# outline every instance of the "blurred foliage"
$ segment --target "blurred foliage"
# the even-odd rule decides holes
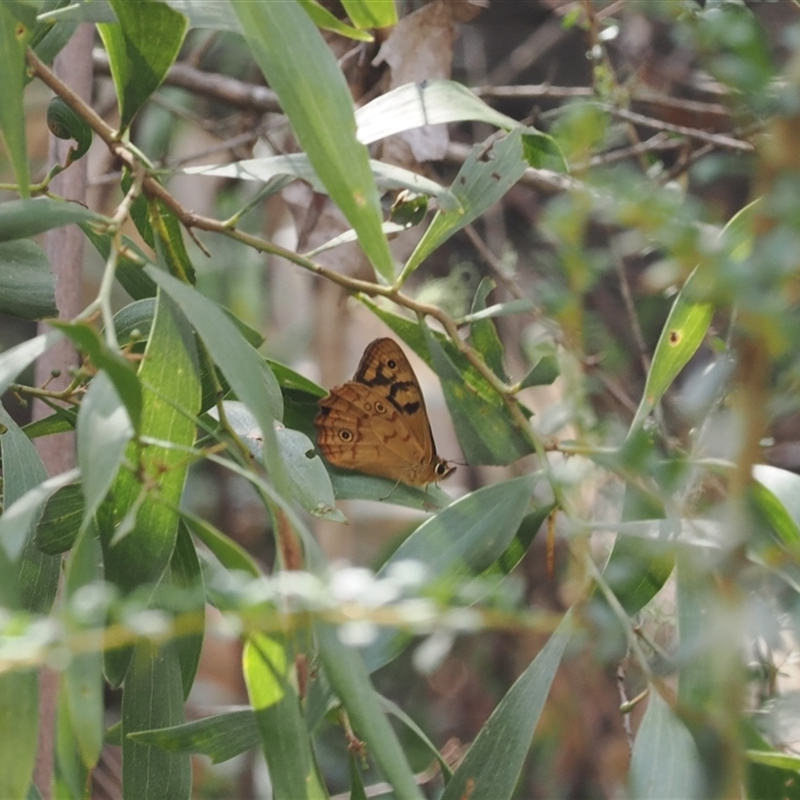
[[[800,125],[800,11],[795,3],[747,5],[736,0],[560,4],[544,0],[513,4],[533,15],[524,25],[497,2],[481,13],[463,4],[349,0],[333,11],[324,3],[168,2],[7,2],[0,4],[2,174],[0,202],[0,464],[0,797],[36,796],[31,783],[40,717],[36,670],[45,664],[59,671],[53,770],[58,797],[87,798],[108,746],[122,747],[121,797],[260,796],[260,789],[191,763],[193,753],[221,762],[258,749],[275,798],[373,797],[379,782],[396,798],[661,797],[800,797],[797,715],[800,614]],[[344,347],[349,320],[366,328],[379,321],[435,372],[465,461],[448,485],[411,486],[328,466],[315,444],[314,417],[326,389],[302,373]],[[54,313],[57,281],[36,235],[76,225],[92,246],[86,308],[38,335],[5,320],[37,320]],[[80,21],[95,25],[106,50],[95,61],[110,76],[90,107],[48,67]],[[32,385],[30,365],[65,337],[82,356],[64,390]],[[226,663],[232,651],[235,699],[194,720],[205,660]],[[77,466],[50,477],[34,443],[63,431],[76,431]],[[82,202],[64,201],[51,181],[89,162],[107,173]],[[54,135],[76,141],[65,162],[42,170],[43,83],[52,93],[46,119]],[[352,522],[355,565],[333,558],[327,526]],[[540,30],[558,42],[545,65],[531,49]],[[467,33],[484,37],[486,65],[479,64]],[[43,401],[51,414],[31,423],[25,407]]]

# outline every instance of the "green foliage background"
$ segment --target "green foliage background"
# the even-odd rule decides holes
[[[6,400],[43,398],[53,414],[25,425],[0,406],[0,797],[32,797],[40,712],[37,670],[47,664],[58,670],[53,789],[58,797],[85,798],[104,746],[122,747],[122,796],[132,799],[192,797],[192,753],[220,763],[255,747],[264,754],[275,799],[326,798],[343,782],[353,798],[365,797],[365,783],[383,781],[394,798],[506,798],[574,793],[547,770],[571,736],[557,716],[568,704],[557,676],[571,670],[618,671],[622,697],[612,722],[626,748],[613,792],[599,780],[572,791],[635,797],[797,797],[800,762],[785,734],[797,692],[779,673],[797,647],[800,538],[799,476],[769,460],[768,439],[799,411],[800,204],[797,51],[800,17],[777,47],[752,9],[734,0],[613,6],[586,1],[559,21],[588,44],[593,86],[579,98],[559,100],[531,126],[449,79],[402,85],[354,108],[350,86],[325,36],[364,42],[398,22],[396,5],[380,0],[347,0],[339,17],[313,0],[278,2],[19,2],[0,3],[0,126],[7,155],[0,207],[0,312],[31,321],[54,315],[54,283],[38,234],[77,224],[104,264],[96,295],[79,315],[0,352],[0,389]],[[199,266],[203,247],[259,270],[266,254],[353,296],[436,372],[474,486],[456,501],[439,486],[416,488],[333,470],[315,452],[312,419],[324,389],[281,362],[279,346],[231,310]],[[154,100],[172,97],[163,82],[178,57],[209,27],[265,79],[295,138],[296,151],[185,170],[229,181],[211,216],[188,210],[170,189],[171,124]],[[408,697],[422,678],[406,656],[416,636],[415,667],[433,672],[453,646],[496,633],[526,644],[512,684],[501,686],[473,741],[449,761],[437,736],[374,686],[400,680]],[[617,68],[608,48],[635,13],[647,18],[713,79],[726,130],[656,120],[657,136],[643,140],[638,76]],[[372,572],[332,565],[313,534],[316,519],[342,522],[341,499],[363,499],[410,507],[427,515]],[[243,642],[242,674],[251,705],[187,722],[184,705],[196,678],[210,605]],[[311,253],[296,253],[261,234],[255,212],[297,178],[337,206],[350,229]],[[192,506],[191,483],[204,468],[245,481],[266,515],[274,562],[269,568]],[[473,241],[483,219],[523,185],[543,192],[535,222],[490,261],[491,278],[450,261],[422,293],[419,278],[445,249]],[[95,24],[107,58],[119,115],[113,125],[73,94],[48,66],[80,21]],[[439,122],[490,133],[465,152],[456,171],[425,176],[380,159],[374,145],[392,135]],[[113,154],[121,170],[112,208],[94,209],[52,195],[49,181],[85,157],[93,140]],[[67,162],[45,171],[31,165],[25,103],[43,83],[54,93],[47,120],[53,134],[76,142]],[[64,336],[84,359],[64,392],[31,386],[28,367]],[[533,555],[552,557],[535,537],[540,528],[559,535],[550,604],[539,607],[514,592]],[[33,441],[74,429],[78,465],[49,478]],[[592,305],[609,280],[616,284],[633,350],[614,340]],[[372,271],[357,278],[325,265],[322,252],[357,241]],[[746,179],[746,201],[718,203],[700,190],[731,168]],[[544,415],[532,413],[529,390],[559,378],[559,400]],[[389,237],[416,225],[422,231],[412,252],[398,264]],[[121,688],[120,722],[110,726],[104,712],[107,687]],[[415,772],[433,762],[440,772],[422,781]],[[541,251],[531,267],[522,249]]]

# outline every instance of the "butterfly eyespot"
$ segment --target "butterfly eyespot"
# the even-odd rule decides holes
[[[376,412],[380,414],[382,414],[386,412],[386,408],[384,404],[381,402],[376,402],[374,407]]]
[[[339,438],[345,442],[349,442],[353,440],[353,436],[352,431],[345,429],[339,431]]]
[[[387,362],[387,366],[391,369],[396,369],[397,365],[397,362],[393,359],[389,359]]]

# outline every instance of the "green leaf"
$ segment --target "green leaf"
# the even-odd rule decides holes
[[[196,281],[195,270],[187,251],[183,237],[181,225],[175,214],[158,200],[151,200],[148,204],[148,219],[153,233],[155,248],[159,257],[159,263],[163,263],[171,274],[185,283],[194,285]]]
[[[515,300],[503,303],[495,304],[477,312],[467,314],[459,319],[459,323],[471,323],[477,321],[503,316],[532,311],[536,309],[536,305],[530,300],[526,298],[520,298]]]
[[[136,741],[127,735],[133,732],[173,726],[184,722],[183,687],[177,648],[174,642],[158,647],[147,642],[142,642],[136,645],[125,681],[122,704],[122,744],[123,766],[122,775],[123,797],[141,800],[188,800],[191,793],[191,763],[189,754],[167,752]]]
[[[763,489],[756,494],[756,500],[783,543],[797,559],[800,554],[800,475],[769,465],[754,465],[753,470],[753,477]]]
[[[3,545],[8,558],[16,562],[26,545],[26,533],[35,523],[40,516],[43,505],[56,491],[67,484],[75,482],[80,476],[80,470],[76,468],[48,479],[29,490],[21,497],[9,506],[5,507],[0,518],[0,541]]]
[[[262,573],[255,561],[247,551],[208,522],[190,512],[182,510],[181,515],[183,520],[191,531],[213,553],[223,566],[232,571],[241,571],[249,574],[253,577],[259,577]]]
[[[441,800],[458,800],[467,796],[478,798],[490,797],[494,800],[506,800],[512,797],[528,753],[531,741],[554,677],[572,632],[571,612],[564,618],[545,646],[510,689],[483,727],[444,791]]]
[[[77,203],[47,198],[37,198],[10,201],[0,205],[0,241],[9,241],[33,236],[51,229],[74,223],[89,222],[112,222],[107,218],[94,212]]]
[[[0,798],[21,798],[26,796],[33,771],[37,749],[37,741],[39,722],[39,690],[37,673],[33,669],[0,673]]]
[[[124,289],[134,300],[138,300],[155,297],[157,290],[157,285],[143,272],[143,264],[149,261],[142,251],[127,237],[123,235],[122,239],[124,250],[119,254],[115,276]],[[105,261],[109,258],[111,243],[111,235],[106,233],[97,233],[89,224],[83,223],[79,225],[86,236]],[[138,256],[139,262],[126,256],[125,252],[132,252]]]
[[[253,347],[245,341],[235,326],[219,307],[188,285],[153,267],[147,267],[146,272],[177,304],[204,343],[214,361],[241,402],[245,404],[256,418],[263,437],[263,454],[271,479],[279,490],[288,485],[285,470],[279,454],[274,421],[282,419],[283,411],[280,389],[269,368]]]
[[[338,19],[328,10],[315,0],[298,0],[309,16],[318,27],[329,30],[351,39],[369,42],[374,41],[374,37],[365,31],[361,31],[346,24]]]
[[[424,747],[428,750],[431,757],[435,758],[438,762],[446,781],[452,776],[453,772],[450,766],[440,752],[427,735],[414,721],[414,720],[392,701],[380,695],[377,695],[378,702],[383,710],[388,714],[394,717],[404,724],[414,735]]]
[[[136,431],[140,430],[142,413],[142,387],[132,364],[121,355],[108,347],[98,333],[90,324],[83,322],[68,323],[55,320],[50,324],[70,338],[79,350],[90,358],[92,363],[96,368],[104,371],[124,406],[131,423]]]
[[[637,613],[649,603],[663,587],[674,569],[675,559],[673,542],[643,541],[632,536],[618,536],[603,573],[605,580],[627,613],[632,615]],[[663,520],[638,521],[632,525],[640,525],[641,530],[656,530],[658,526],[667,523]],[[629,527],[625,532],[633,532]]]
[[[344,521],[344,516],[335,509],[334,493],[328,473],[319,456],[308,457],[314,453],[314,445],[304,433],[281,426],[275,431],[281,456],[287,472],[293,497],[308,511],[318,517]],[[240,401],[224,401],[225,415],[230,426],[242,439],[256,459],[263,463],[262,433],[255,418]],[[216,408],[208,413],[216,419]]]
[[[51,65],[58,54],[68,42],[77,27],[77,23],[66,21],[59,22],[39,21],[29,44],[40,59],[47,65]],[[68,0],[45,0],[40,7],[40,14],[68,3]],[[26,75],[26,79],[30,80],[32,76]]]
[[[698,751],[690,732],[670,708],[657,691],[651,688],[647,709],[636,736],[631,759],[630,776],[631,796],[644,800],[670,798],[699,798],[708,796],[705,790]]]
[[[370,144],[381,139],[412,129],[430,125],[471,120],[486,122],[504,130],[512,130],[520,126],[517,121],[493,109],[462,85],[452,81],[442,80],[433,80],[422,82],[405,84],[379,96],[357,110],[358,138],[363,144]]]
[[[418,527],[397,549],[382,567],[379,574],[383,574],[395,564],[408,560],[417,561],[426,566],[428,586],[439,582],[452,582],[466,576],[479,575],[503,557],[516,535],[531,500],[531,494],[538,479],[538,475],[527,475],[482,488],[458,500]],[[375,642],[365,650],[365,657],[371,672],[394,658],[404,645],[405,637],[397,635],[395,631],[387,630],[380,634]]]
[[[215,764],[226,761],[259,745],[261,741],[255,713],[251,708],[212,716],[171,727],[134,733],[129,736],[135,741],[156,746],[168,751],[207,755]]]
[[[296,3],[236,3],[233,7],[240,20],[246,40],[271,87],[275,90],[300,144],[333,200],[358,234],[361,245],[376,271],[389,283],[394,280],[394,264],[387,240],[381,229],[382,216],[378,194],[370,169],[367,150],[357,139],[352,97],[343,75],[329,47],[300,5]]]
[[[28,320],[38,320],[51,316],[57,316],[58,312],[55,301],[55,277],[51,271],[49,261],[43,250],[33,242],[25,239],[0,243],[0,312]]]
[[[751,763],[760,764],[794,772],[800,772],[800,756],[775,751],[747,750],[746,755],[748,759]]]
[[[525,129],[517,127],[504,138],[487,146],[475,145],[455,179],[451,190],[462,206],[459,211],[439,211],[408,260],[401,275],[401,279],[405,279],[432,253],[456,232],[469,224],[499,201],[522,176],[528,166],[525,156],[524,145]]]
[[[93,137],[92,129],[86,121],[60,96],[55,96],[50,101],[47,111],[47,124],[50,131],[54,136],[63,140],[75,139],[77,147],[71,147],[66,158],[65,167],[78,160],[87,153],[92,143]]]
[[[98,761],[103,742],[104,716],[104,704],[103,659],[101,650],[97,649],[74,653],[65,671],[62,686],[65,703],[65,711],[69,714],[70,722],[69,728],[79,752],[82,763],[87,771],[92,769]],[[67,561],[65,587],[68,600],[72,599],[81,588],[102,579],[101,552],[96,529],[91,524],[80,535]]]
[[[34,544],[35,525],[41,504],[35,504],[30,514],[15,516],[20,504],[24,505],[32,494],[39,492],[47,478],[47,472],[33,444],[0,404],[0,425],[4,430],[0,437],[0,454],[3,466],[3,502],[4,512],[0,520],[0,539],[11,559],[16,561],[17,579],[21,608],[38,613],[48,613],[54,600],[58,584],[60,569],[60,557],[44,554]]]
[[[351,785],[350,792],[350,800],[367,800],[367,796],[364,785],[361,773],[362,767],[359,759],[354,752],[350,752],[349,756]]]
[[[48,436],[56,433],[71,432],[75,430],[77,416],[77,412],[71,409],[58,407],[50,415],[34,422],[29,423],[23,428],[27,436],[32,439],[38,438],[42,436]]]
[[[360,654],[341,642],[336,626],[321,623],[314,626],[321,660],[329,683],[343,704],[355,732],[367,745],[383,774],[394,790],[393,796],[399,800],[419,800],[423,797],[395,733],[386,716],[371,683],[368,671]]]
[[[520,388],[552,384],[560,374],[560,370],[556,355],[545,355],[537,361],[520,383]]]
[[[333,486],[335,497],[340,500],[355,499],[370,500],[429,511],[446,508],[453,499],[435,483],[424,487],[417,487],[378,477],[365,475],[327,465],[327,469]]]
[[[521,457],[532,452],[532,446],[525,440],[513,421],[504,401],[492,388],[488,398],[473,391],[454,361],[431,333],[427,333],[426,337],[434,368],[441,381],[446,402],[462,449],[468,464],[509,464]]]
[[[194,420],[201,399],[194,337],[183,317],[168,297],[160,294],[154,325],[138,376],[144,389],[141,435],[174,443],[177,448],[150,445],[140,449],[131,443],[128,451],[131,462],[137,465],[136,472],[121,469],[112,488],[113,501],[109,510],[103,505],[98,516],[107,579],[126,593],[161,579],[170,561],[176,540],[179,518],[177,510],[185,483],[188,466],[186,456],[179,448],[193,445],[196,431]],[[124,676],[130,653],[125,650],[106,652],[106,673],[110,682],[117,685]],[[132,525],[128,534],[119,539],[117,526]],[[143,491],[143,486],[158,488]],[[142,727],[160,727],[156,724]]]
[[[273,797],[277,800],[313,800],[327,798],[327,793],[319,780],[307,729],[300,707],[300,701],[292,680],[295,663],[292,649],[283,637],[259,634],[250,638],[245,647],[244,656],[244,672],[251,704],[255,710],[260,735],[272,782]]]
[[[120,108],[120,130],[127,129],[135,115],[160,84],[179,53],[188,24],[188,19],[164,3],[153,0],[140,0],[136,4],[122,0],[109,0],[119,23],[103,23],[98,25],[98,30],[108,53],[112,75]]]
[[[385,2],[385,0],[342,0],[342,4],[350,19],[357,28],[366,29],[391,27],[397,23],[398,17],[394,2]]]
[[[21,2],[2,2],[0,6],[0,61],[3,65],[3,77],[0,81],[0,130],[18,182],[20,195],[27,198],[29,194],[30,174],[26,147],[25,114],[23,99],[26,66],[25,51],[36,22],[36,12],[34,8]]]
[[[493,321],[489,318],[481,318],[472,322],[470,332],[470,340],[473,347],[480,352],[486,364],[491,368],[495,375],[504,382],[508,381],[503,359],[504,355],[504,349]],[[486,309],[486,299],[496,285],[494,281],[489,278],[484,278],[479,285],[471,310],[473,315]]]
[[[84,508],[83,489],[79,483],[65,485],[57,491],[47,500],[36,528],[34,543],[45,554],[57,554],[65,552],[73,546],[81,526]]]
[[[78,748],[78,744],[67,704],[66,682],[62,681],[58,691],[56,715],[54,756],[53,795],[61,800],[84,800],[86,786],[89,772],[83,762]]]
[[[713,303],[696,300],[694,288],[699,274],[697,267],[689,277],[675,300],[667,319],[656,347],[646,381],[643,396],[629,431],[629,436],[638,429],[697,350],[705,337],[714,312]]]
[[[126,449],[134,433],[130,418],[107,372],[99,372],[92,380],[81,404],[76,430],[77,460],[81,470],[82,484],[85,500],[83,525],[87,525],[106,496],[116,477],[126,453]]]
[[[253,159],[249,159],[222,165],[187,167],[183,171],[188,174],[224,177],[263,182],[267,183],[281,176],[292,176],[305,181],[318,193],[328,193],[327,188],[315,171],[308,156],[304,152]],[[435,198],[440,207],[449,211],[456,211],[460,209],[459,202],[450,190],[431,180],[405,169],[371,159],[369,165],[377,185],[381,189],[387,191],[407,189],[418,194],[427,195]]]
[[[191,535],[181,519],[175,548],[170,563],[170,585],[192,598],[182,602],[180,609],[187,619],[192,611],[191,619],[197,624],[191,630],[175,639],[181,674],[184,698],[187,698],[194,682],[199,663],[204,636],[205,590],[200,564]]]
[[[0,396],[5,393],[20,373],[61,338],[62,334],[58,331],[51,331],[21,343],[0,354]]]

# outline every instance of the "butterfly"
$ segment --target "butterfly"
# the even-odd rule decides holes
[[[331,390],[327,396],[319,401],[320,410],[314,421],[318,432],[317,441],[320,450],[331,465],[413,485],[424,486],[448,477],[456,468],[437,455],[430,425],[419,383],[408,360],[396,342],[389,338],[380,338],[370,343],[365,350],[353,380]]]

